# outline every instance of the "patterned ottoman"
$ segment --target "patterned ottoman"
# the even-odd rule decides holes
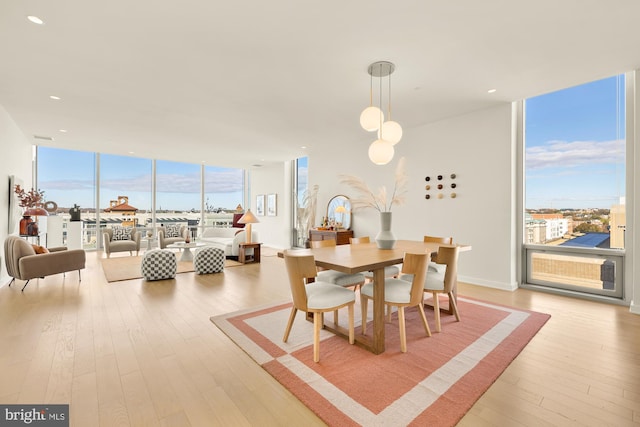
[[[175,278],[177,270],[177,262],[175,253],[166,249],[155,249],[146,252],[143,258],[142,265],[142,274],[146,280],[150,281],[155,280],[170,279]]]
[[[222,249],[211,247],[204,247],[196,252],[194,260],[194,269],[197,274],[205,274],[221,272],[224,269],[225,255]]]

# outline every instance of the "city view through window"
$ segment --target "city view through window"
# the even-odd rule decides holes
[[[624,248],[625,121],[624,75],[609,78],[529,99],[525,103],[525,144],[527,243],[584,245],[580,242],[569,242],[590,233],[601,233],[602,240],[593,246],[601,247]],[[592,236],[587,244],[596,243],[596,238]]]
[[[99,183],[96,179],[97,162],[95,153],[66,150],[38,146],[37,159],[37,187],[44,191],[46,200],[55,202],[58,208],[55,214],[63,219],[62,243],[66,243],[70,209],[78,205],[83,223],[82,245],[86,249],[97,248],[98,229],[117,225],[138,227],[146,239],[146,232],[150,231],[155,239],[155,231],[152,227],[153,215],[153,203],[152,182],[153,163],[151,159],[101,154],[99,162],[100,166]],[[202,174],[201,165],[157,160],[156,165],[156,205],[155,216],[157,225],[175,223],[190,226],[194,234],[205,226],[230,226],[235,212],[242,207],[244,196],[244,171],[239,169],[205,166]],[[204,201],[201,192],[201,178],[204,174]],[[97,225],[98,212],[100,217],[100,228]]]
[[[624,249],[625,217],[625,92],[624,74],[608,78],[525,100],[524,116],[525,120],[525,199],[524,244],[539,244],[561,248],[602,249]],[[537,252],[528,261],[529,275],[542,281],[559,282],[569,286],[592,287],[598,290],[613,288],[612,277],[616,272],[615,262],[605,258],[571,254],[562,255]]]

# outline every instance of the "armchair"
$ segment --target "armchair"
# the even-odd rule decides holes
[[[116,252],[129,251],[131,256],[134,250],[138,256],[140,246],[141,234],[136,230],[132,228],[129,235],[125,238],[114,238],[114,228],[106,228],[103,232],[103,240],[104,250],[108,258],[110,258],[110,254]]]
[[[37,254],[33,246],[23,239],[16,236],[9,235],[4,242],[5,263],[8,274],[12,277],[9,287],[17,279],[27,281],[22,289],[23,292],[31,278],[40,278],[69,271],[78,270],[81,281],[80,270],[85,268],[85,262],[86,258],[85,251],[81,249],[73,250],[69,250],[65,247],[48,248],[48,253]]]
[[[168,245],[179,242],[184,242],[189,229],[184,225],[179,228],[178,236],[174,236],[168,237],[167,227],[162,226],[158,227],[158,233],[159,249],[165,249]]]

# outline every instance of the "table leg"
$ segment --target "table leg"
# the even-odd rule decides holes
[[[190,250],[190,248],[186,247],[185,247],[183,251],[181,256],[180,261],[191,261],[193,260],[193,256]]]
[[[373,341],[372,350],[375,354],[379,354],[385,352],[385,306],[384,302],[385,294],[384,290],[385,280],[384,268],[374,270],[373,311]]]

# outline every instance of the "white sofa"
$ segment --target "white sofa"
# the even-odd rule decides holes
[[[198,241],[223,250],[226,256],[239,256],[239,243],[246,242],[246,234],[245,229],[232,227],[230,228],[206,228],[198,240]],[[252,231],[252,241],[257,243],[258,239],[257,231]]]

